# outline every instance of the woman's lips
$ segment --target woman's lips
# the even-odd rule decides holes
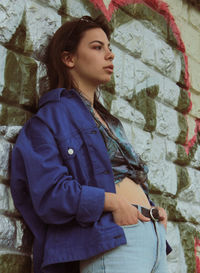
[[[104,67],[105,70],[111,73],[113,73],[114,66],[113,65],[109,65],[109,66]]]

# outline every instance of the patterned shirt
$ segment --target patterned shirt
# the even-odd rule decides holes
[[[116,126],[108,116],[96,109],[95,109],[105,122],[109,129],[107,129],[95,115],[93,108],[91,104],[82,94],[78,92],[83,101],[93,116],[97,126],[104,140],[112,166],[112,170],[114,175],[114,179],[115,183],[119,183],[123,178],[128,177],[136,183],[141,185],[146,194],[148,194],[148,189],[147,178],[148,168],[141,159],[139,155],[135,152],[132,146],[129,142],[123,129],[123,127]]]

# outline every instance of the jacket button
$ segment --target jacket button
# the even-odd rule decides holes
[[[73,155],[74,151],[72,148],[69,148],[68,150],[68,154],[71,155]]]

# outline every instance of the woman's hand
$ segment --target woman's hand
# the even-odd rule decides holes
[[[167,214],[164,208],[159,207],[155,207],[159,210],[160,222],[161,223],[162,223],[167,231]]]
[[[113,193],[110,193],[106,192],[105,195],[104,211],[111,211],[113,215],[113,218],[116,224],[121,225],[130,225],[137,224],[139,220],[147,222],[151,220],[150,219],[144,216],[139,212],[137,208],[133,206],[124,198],[123,197]]]

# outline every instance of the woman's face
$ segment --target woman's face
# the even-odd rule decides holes
[[[91,29],[86,31],[78,46],[76,53],[72,55],[71,61],[71,65],[72,65],[70,70],[74,79],[76,83],[80,89],[85,88],[88,86],[92,86],[96,88],[100,84],[105,83],[109,81],[113,72],[113,66],[112,62],[114,58],[114,56],[110,49],[110,44],[108,39],[104,31],[100,28]]]

